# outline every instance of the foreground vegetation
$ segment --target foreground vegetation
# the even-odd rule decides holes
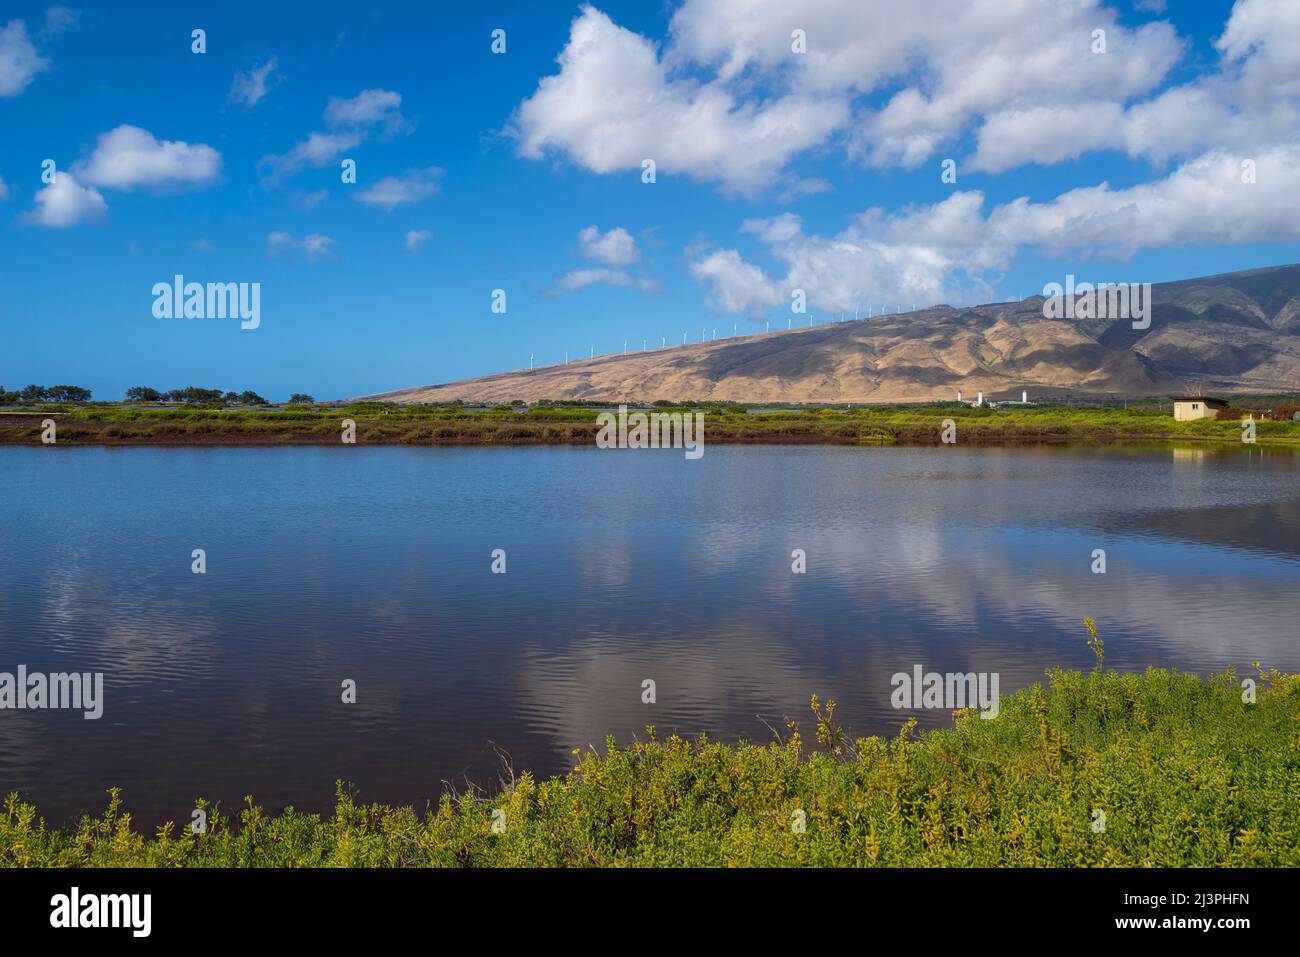
[[[456,404],[411,406],[377,403],[230,409],[200,405],[159,408],[107,403],[77,406],[53,405],[0,413],[0,444],[39,443],[45,417],[57,421],[59,442],[97,444],[338,444],[343,419],[355,420],[358,444],[463,444],[594,443],[598,408],[566,404],[472,408]],[[1176,422],[1167,406],[1137,405],[1131,407],[1050,405],[975,409],[953,403],[905,406],[752,409],[734,404],[704,403],[651,406],[651,411],[686,412],[698,409],[706,415],[706,442],[889,444],[938,444],[945,419],[956,423],[958,443],[990,444],[1188,440],[1241,443],[1240,418]],[[1257,443],[1300,445],[1300,421],[1256,421]]]
[[[115,790],[105,813],[70,830],[48,829],[33,807],[10,795],[0,818],[0,864],[10,866],[859,866],[1300,866],[1300,676],[1260,671],[1256,703],[1243,702],[1243,689],[1232,671],[1208,679],[1157,669],[1138,674],[1090,673],[1049,671],[1049,681],[1004,698],[996,720],[958,711],[954,727],[918,734],[910,721],[896,738],[848,739],[834,719],[834,704],[813,700],[815,744],[792,722],[783,738],[765,746],[660,738],[648,727],[649,740],[578,754],[570,774],[539,782],[523,773],[496,796],[448,795],[428,811],[360,804],[340,784],[334,815],[323,818],[289,809],[272,816],[248,799],[235,822],[207,803],[208,831],[165,825],[148,837],[135,832]],[[504,813],[504,832],[493,832],[494,810]]]

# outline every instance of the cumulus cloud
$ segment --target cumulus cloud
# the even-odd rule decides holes
[[[734,250],[695,250],[691,256],[690,271],[705,285],[707,302],[718,311],[755,315],[785,302],[792,289],[804,288],[811,304],[829,311],[846,311],[874,303],[892,307],[968,301],[987,292],[1025,246],[1044,254],[1121,259],[1144,247],[1300,241],[1300,222],[1294,215],[1294,184],[1300,177],[1300,143],[1267,149],[1252,158],[1255,182],[1247,182],[1239,153],[1217,149],[1187,162],[1162,179],[1118,190],[1107,184],[1071,190],[1043,203],[1022,197],[985,211],[982,192],[960,190],[941,202],[889,214],[874,208],[859,214],[844,231],[828,236],[806,234],[796,215],[746,221],[741,228],[767,247],[768,254],[785,265],[786,274],[778,283]]]
[[[276,231],[267,235],[267,255],[273,257],[283,254],[300,253],[309,261],[332,256],[333,239],[324,235],[313,233],[298,239],[286,232]]]
[[[1124,143],[1123,125],[1124,109],[1119,103],[1104,101],[1089,101],[1070,105],[1018,107],[995,111],[986,118],[979,132],[976,152],[965,165],[972,169],[993,172],[1001,172],[1024,164],[1029,156],[1035,162],[1048,165],[1077,157],[1088,151],[1106,148],[1122,148]]]
[[[578,268],[557,277],[551,295],[572,292],[595,285],[604,285],[638,289],[644,292],[658,292],[659,286],[654,280],[625,268],[610,268],[631,266],[640,261],[640,254],[634,237],[624,227],[614,227],[603,233],[594,224],[579,230],[578,237],[581,256],[586,259],[605,264],[604,266]]]
[[[655,159],[660,173],[687,176],[748,195],[769,189],[787,200],[813,188],[789,172],[793,161],[807,153],[837,148],[870,167],[910,167],[956,153],[973,136],[974,151],[959,162],[963,169],[1000,173],[1029,163],[1056,164],[1101,149],[1162,163],[1198,155],[1214,145],[1247,145],[1254,150],[1289,141],[1300,128],[1300,5],[1291,0],[1237,0],[1215,46],[1219,59],[1190,81],[1167,86],[1189,47],[1163,18],[1132,25],[1116,6],[1097,0],[926,0],[896,5],[883,17],[877,4],[821,0],[685,0],[674,13],[664,45],[619,26],[597,9],[584,5],[558,58],[558,67],[515,111],[510,126],[522,156],[561,156],[596,174],[639,170],[643,159]],[[806,53],[791,52],[793,28],[806,34]],[[1104,35],[1105,52],[1093,52],[1098,30]]]
[[[1050,163],[1100,149],[1114,149],[1159,163],[1198,154],[1212,144],[1231,144],[1251,151],[1292,140],[1300,128],[1300,9],[1286,0],[1238,0],[1215,46],[1221,56],[1217,68],[1183,84],[1126,104],[1119,99],[1067,102],[1030,108],[1012,107],[989,114],[978,133],[978,145],[969,167],[998,173],[1027,161]],[[1044,97],[1058,96],[1048,87]]]
[[[590,6],[583,7],[558,58],[559,72],[542,79],[535,93],[517,107],[510,126],[521,154],[532,159],[557,154],[597,174],[638,170],[644,159],[655,159],[659,172],[719,183],[727,190],[750,195],[772,187],[789,197],[808,191],[787,169],[797,156],[837,144],[868,165],[915,167],[977,130],[978,144],[971,166],[992,171],[1034,162],[1049,163],[1123,143],[1122,110],[1164,83],[1185,49],[1174,28],[1164,20],[1126,27],[1115,9],[1098,0],[1061,3],[1056,0],[925,0],[896,6],[883,18],[877,5],[819,0],[686,0],[673,16],[664,49]],[[1253,33],[1239,9],[1246,5],[1281,4],[1286,0],[1240,0],[1234,14],[1242,37]],[[805,30],[806,53],[793,54],[791,31]],[[1092,52],[1096,30],[1105,31],[1106,53]],[[1087,127],[1056,125],[1072,116],[1089,120]]]
[[[400,177],[386,177],[378,181],[372,186],[356,194],[355,198],[361,202],[390,211],[399,205],[415,203],[434,195],[438,190],[438,184],[443,171],[437,167],[409,170]]]
[[[258,165],[265,183],[274,184],[308,166],[317,167],[328,165],[375,133],[390,134],[404,127],[405,121],[400,111],[401,95],[394,92],[371,88],[350,99],[334,97],[330,99],[324,112],[324,119],[330,130],[313,132],[284,154],[269,154],[262,157]]]
[[[38,73],[49,67],[49,61],[38,54],[28,35],[23,20],[13,20],[0,29],[0,98],[12,98],[21,95]]]
[[[795,92],[854,97],[857,109],[849,140],[851,152],[873,166],[914,166],[931,158],[942,147],[954,144],[967,130],[992,113],[1046,105],[1061,111],[1099,99],[1122,102],[1157,88],[1180,57],[1182,46],[1170,24],[1158,21],[1130,29],[1119,24],[1116,11],[1097,0],[1061,3],[1056,0],[926,0],[893,6],[885,17],[874,4],[844,4],[838,0],[801,0],[796,9],[784,0],[687,0],[672,19],[673,59],[716,69],[720,79],[735,81],[756,78]],[[806,31],[807,53],[791,56],[791,28]],[[1093,30],[1105,30],[1107,54],[1092,53]],[[1078,139],[1081,130],[1061,129],[1057,135]],[[870,98],[888,92],[882,106]],[[1038,160],[1028,153],[1019,162]]]
[[[624,228],[616,227],[602,234],[597,226],[593,225],[580,230],[578,236],[583,257],[616,266],[624,266],[637,262],[640,257],[634,237]]]
[[[241,103],[248,108],[255,106],[268,93],[268,80],[277,67],[277,58],[273,57],[264,64],[244,72],[236,72],[228,97],[231,102]]]
[[[1204,151],[1207,143],[1230,144],[1243,149],[1257,149],[1293,140],[1300,129],[1300,7],[1289,0],[1238,0],[1215,46],[1221,56],[1218,70],[1127,108],[1123,120],[1123,148],[1130,154],[1159,162]]]
[[[429,230],[409,230],[405,233],[404,240],[404,247],[407,252],[415,255],[430,238],[432,234]]]
[[[745,262],[735,249],[727,249],[704,253],[690,261],[690,269],[693,276],[707,285],[706,301],[711,308],[723,313],[759,316],[782,301],[782,293],[760,267]]]
[[[72,173],[61,170],[52,181],[35,194],[35,208],[23,215],[24,221],[37,225],[55,228],[67,228],[81,223],[101,220],[107,212],[107,205],[101,193],[92,187],[82,185]]]
[[[569,41],[558,57],[559,73],[542,79],[536,92],[519,106],[510,125],[521,154],[534,159],[557,153],[596,173],[641,170],[644,159],[654,160],[657,176],[685,175],[698,180],[717,182],[730,191],[755,193],[779,177],[787,163],[845,123],[850,113],[842,98],[792,94],[744,103],[723,84],[674,76],[651,41],[614,23],[603,13],[587,5],[572,24]]]
[[[181,141],[158,141],[147,131],[136,126],[123,125],[99,136],[96,147],[90,157],[74,164],[73,169],[82,180],[95,186],[127,190],[140,186],[202,186],[213,182],[220,173],[220,153],[205,144],[191,144]]]

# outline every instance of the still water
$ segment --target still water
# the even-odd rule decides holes
[[[104,787],[119,785],[138,825],[188,821],[195,797],[219,800],[228,812],[248,793],[270,808],[330,809],[336,778],[354,783],[360,800],[425,804],[450,784],[496,786],[504,751],[516,769],[549,775],[569,767],[571,750],[644,731],[766,741],[787,714],[807,726],[809,694],[833,697],[851,734],[892,733],[914,713],[925,727],[949,722],[947,713],[894,711],[890,675],[911,669],[998,672],[1003,695],[1040,679],[1048,666],[1091,667],[1082,617],[1097,619],[1110,667],[1173,666],[1202,673],[1259,659],[1288,671],[1300,670],[1300,453],[1255,449],[1011,449],[712,446],[695,462],[678,451],[577,448],[0,448],[6,495],[0,511],[0,672],[103,672],[103,717],[87,722],[78,711],[0,711],[0,794],[17,788],[54,824],[104,807]],[[206,550],[207,574],[191,573],[193,549]],[[493,549],[506,550],[506,574],[491,573]],[[805,550],[807,573],[791,573],[793,549]],[[1106,550],[1106,574],[1092,573],[1094,549]],[[356,703],[341,702],[344,680],[356,681]],[[641,702],[645,678],[655,680],[656,703]]]

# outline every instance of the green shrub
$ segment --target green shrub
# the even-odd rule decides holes
[[[953,727],[917,734],[912,720],[891,741],[874,736],[851,741],[834,720],[834,702],[813,701],[818,749],[807,749],[794,721],[785,739],[761,746],[649,736],[622,748],[610,737],[604,753],[576,753],[572,772],[539,783],[525,772],[497,796],[447,795],[431,810],[359,804],[341,782],[331,818],[287,810],[270,817],[248,797],[236,824],[207,802],[208,831],[197,835],[169,823],[148,837],[134,831],[115,788],[103,815],[66,830],[46,827],[33,806],[11,793],[0,816],[0,865],[13,866],[868,866],[1300,866],[1300,677],[1260,671],[1257,702],[1248,704],[1232,670],[1208,679],[1154,668],[1141,675],[1103,672],[1100,645],[1094,645],[1099,665],[1090,673],[1050,671],[1047,680],[1003,700],[996,720],[958,711]],[[493,815],[504,812],[505,833],[493,833]],[[1105,831],[1094,831],[1095,809],[1105,812]],[[803,834],[791,827],[798,810],[807,822]]]

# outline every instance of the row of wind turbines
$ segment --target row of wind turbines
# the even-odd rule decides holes
[[[712,335],[710,339],[708,326],[701,327],[701,334],[698,345],[717,340],[718,331],[716,325],[712,330]],[[889,315],[896,315],[905,312],[899,304],[893,313],[888,312],[886,306],[882,305],[879,313],[874,316],[870,306],[867,310],[867,319]],[[649,338],[643,338],[642,345],[640,352],[655,351],[649,344]],[[625,338],[621,355],[627,355],[629,351],[629,344],[631,340]],[[682,346],[690,345],[688,331],[684,330],[682,337]],[[530,371],[535,369],[535,354],[530,354],[528,367]],[[738,338],[738,321],[733,326],[732,336],[723,338]],[[838,320],[832,318],[829,322],[833,323],[846,321],[846,313],[842,312]],[[661,343],[659,350],[667,349],[667,336],[661,336]],[[764,335],[771,332],[771,319],[765,321]],[[808,328],[814,327],[815,317],[812,313],[808,315]],[[855,309],[853,320],[858,322],[861,318],[860,307]],[[570,353],[566,350],[563,364],[568,365],[572,361]],[[787,331],[793,331],[793,315],[787,320]],[[589,349],[589,359],[595,359],[594,344]],[[916,310],[916,304],[912,304],[910,312]],[[608,353],[601,356],[612,355],[616,353]],[[637,353],[634,348],[633,354]]]

